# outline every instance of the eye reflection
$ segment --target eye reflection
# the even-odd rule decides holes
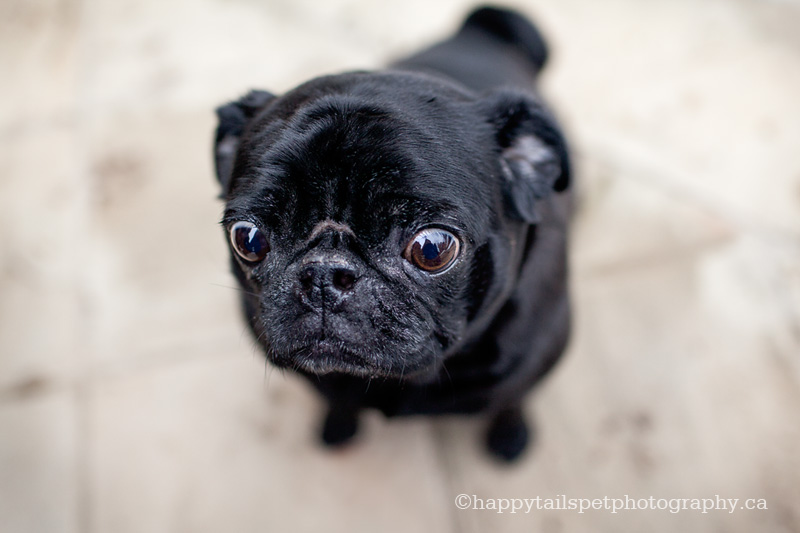
[[[262,261],[270,250],[269,243],[264,233],[253,224],[249,222],[240,221],[231,226],[230,233],[231,244],[238,255],[244,260],[252,263],[256,263]]]
[[[407,246],[404,255],[406,259],[417,267],[429,273],[437,273],[442,271],[453,264],[458,255],[460,244],[457,238],[450,232],[437,228],[429,228],[421,231],[414,236]]]

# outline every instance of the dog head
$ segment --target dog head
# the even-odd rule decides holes
[[[252,328],[274,363],[309,373],[340,372],[364,376],[407,377],[431,375],[452,352],[483,329],[515,285],[525,232],[537,219],[537,204],[551,193],[568,187],[569,171],[564,142],[550,117],[531,95],[504,91],[478,96],[433,78],[411,73],[352,73],[316,79],[280,97],[258,91],[220,108],[215,146],[216,168],[226,206],[222,224],[230,244],[233,270],[245,292],[245,308]]]

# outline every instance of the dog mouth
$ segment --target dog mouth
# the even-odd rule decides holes
[[[300,311],[277,313],[277,306],[266,306],[266,312],[260,318],[256,332],[267,353],[268,359],[277,366],[313,375],[340,374],[369,378],[405,379],[432,371],[438,358],[438,345],[435,341],[433,333],[418,327],[425,324],[406,324],[357,312]]]
[[[289,347],[285,349],[276,349],[275,345],[270,345],[267,350],[268,358],[278,367],[291,369],[303,373],[321,376],[328,374],[343,374],[370,379],[375,378],[415,381],[426,377],[433,369],[431,362],[420,358],[399,355],[395,358],[388,358],[383,354],[375,352],[367,353],[362,349],[337,340],[328,338]]]
[[[362,376],[383,376],[386,371],[371,357],[356,350],[342,342],[331,339],[324,339],[301,346],[293,346],[290,350],[278,352],[272,349],[272,359],[278,366],[287,367],[317,375],[323,375],[333,373],[344,373]]]

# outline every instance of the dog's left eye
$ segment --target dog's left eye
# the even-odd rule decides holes
[[[404,257],[410,262],[419,268],[432,274],[442,272],[454,263],[460,250],[460,244],[457,238],[451,233],[439,228],[429,228],[421,231],[414,236],[405,249]]]
[[[254,263],[262,261],[270,250],[269,242],[263,232],[250,222],[241,221],[234,223],[230,230],[230,237],[231,243],[234,249],[240,257],[249,262]]]

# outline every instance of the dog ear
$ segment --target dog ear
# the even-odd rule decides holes
[[[243,133],[248,122],[269,102],[276,97],[267,91],[254,90],[237,101],[222,106],[216,109],[218,124],[215,136],[214,149],[215,165],[217,177],[222,187],[221,197],[224,197],[228,192],[240,138]]]
[[[536,202],[546,198],[554,191],[560,192],[568,188],[570,181],[570,165],[566,143],[553,117],[532,95],[502,89],[491,94],[484,104],[488,104],[489,120],[494,129],[496,142],[499,148],[504,193],[510,216],[532,224],[540,220],[536,211]]]

